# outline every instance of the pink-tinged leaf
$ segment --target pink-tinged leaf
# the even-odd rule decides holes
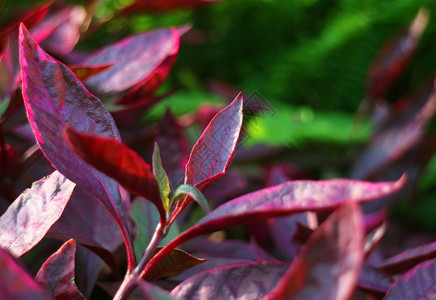
[[[209,270],[200,273],[184,281],[171,291],[171,295],[187,299],[195,299],[202,300],[213,299],[217,300],[236,299],[258,299],[263,297],[271,291],[277,284],[288,268],[289,264],[276,261],[260,262],[240,263]]]
[[[325,299],[349,299],[355,289],[363,259],[363,230],[361,216],[357,203],[351,203],[340,207],[316,230],[305,244],[276,288],[270,293],[266,299],[319,299],[320,295]]]
[[[368,147],[363,153],[354,166],[351,175],[352,178],[361,179],[368,179],[375,175],[394,162],[399,160],[413,147],[422,139],[425,126],[436,111],[436,79],[432,78],[429,83],[425,85],[415,93],[405,99],[401,99],[399,103],[403,108],[398,112],[392,115],[387,121],[382,124],[380,129],[370,142]]]
[[[243,119],[242,111],[243,103],[242,94],[239,94],[234,101],[218,113],[210,122],[197,142],[192,149],[185,171],[185,183],[193,185],[202,190],[222,176],[227,169],[232,159],[241,128]]]
[[[2,299],[21,300],[31,299],[34,300],[47,300],[52,299],[49,293],[47,292],[31,278],[29,274],[21,268],[21,267],[7,251],[1,248],[0,249],[0,294]]]
[[[76,6],[74,7],[68,7],[63,9],[48,17],[36,27],[32,30],[32,34],[35,39],[40,42],[42,47],[51,53],[62,55],[69,54],[79,40],[80,29],[86,17],[86,10],[80,6]]]
[[[385,299],[388,300],[411,299],[431,300],[435,299],[436,293],[436,259],[426,261],[416,266],[395,281],[395,282],[387,292]]]
[[[176,29],[163,29],[129,37],[117,43],[107,46],[86,60],[84,64],[90,66],[100,65],[114,63],[113,67],[89,79],[86,83],[92,90],[102,94],[115,94],[136,86],[141,86],[150,80],[156,70],[168,56],[174,55],[174,50],[179,48],[179,35]]]
[[[377,57],[371,65],[368,72],[367,79],[367,94],[370,101],[373,102],[384,96],[393,83],[400,75],[412,57],[417,47],[418,41],[425,29],[428,21],[428,12],[422,9],[421,9],[406,31],[394,39],[384,45]]]
[[[35,280],[51,294],[53,298],[58,300],[65,299],[73,299],[77,300],[85,298],[79,290],[74,282],[75,272],[75,261],[76,243],[72,239],[67,242],[55,253],[48,258],[36,275]]]
[[[170,251],[181,244],[199,235],[210,233],[225,228],[236,225],[245,224],[274,217],[289,215],[304,211],[315,211],[332,209],[349,202],[358,202],[373,201],[398,191],[404,184],[406,179],[403,177],[395,182],[382,182],[374,183],[343,179],[320,181],[303,180],[299,181],[292,181],[244,195],[220,206],[204,217],[196,224],[181,234],[171,242],[151,260],[142,274],[145,275],[152,270],[156,263]]]
[[[24,23],[27,28],[31,28],[41,21],[45,17],[54,1],[49,2],[31,10],[28,12],[17,21],[16,19],[4,29],[0,33],[0,49],[3,49],[3,44],[7,36],[13,32],[13,31],[18,29],[20,23]]]
[[[183,182],[184,173],[183,171],[188,159],[188,150],[187,141],[183,131],[183,129],[177,121],[176,117],[172,114],[170,110],[168,109],[159,124],[159,132],[156,139],[160,146],[162,162],[164,168],[167,172],[170,182],[170,186],[174,189]]]
[[[123,9],[120,14],[148,13],[164,12],[169,10],[178,9],[185,9],[198,7],[208,5],[222,1],[220,0],[167,0],[163,1],[161,0],[157,0],[145,1],[137,0],[132,4]]]
[[[119,132],[111,116],[104,106],[96,97],[89,93],[77,77],[64,65],[45,53],[31,37],[25,27],[21,24],[20,31],[20,61],[22,69],[23,95],[28,118],[37,141],[44,154],[57,169],[68,178],[89,191],[100,200],[116,221],[120,228],[126,245],[129,261],[129,266],[133,267],[134,256],[133,252],[131,238],[129,234],[118,185],[115,181],[91,167],[76,154],[66,139],[64,131],[67,124],[77,131],[87,133],[91,132],[98,135],[120,140]]]
[[[124,187],[128,190],[153,202],[158,208],[162,218],[164,218],[165,214],[157,182],[149,165],[134,151],[127,146],[115,139],[89,135],[79,133],[68,127],[66,130],[66,136],[71,146],[78,155],[84,160],[97,169],[118,181]]]
[[[83,82],[87,80],[93,76],[98,74],[108,69],[114,65],[112,64],[103,64],[105,65],[91,66],[84,66],[78,65],[69,67],[79,79]]]
[[[21,194],[0,218],[0,246],[9,251],[16,256],[21,256],[34,247],[43,238],[50,228],[60,217],[72,194],[75,184],[56,171],[50,175],[38,181],[33,183],[32,187]]]
[[[171,253],[164,258],[153,270],[147,277],[147,281],[153,281],[161,279],[178,275],[188,269],[195,266],[200,264],[206,261],[205,259],[201,259],[194,256],[182,250],[178,249],[173,249]],[[155,249],[155,254],[160,251],[163,247],[159,247]]]
[[[364,265],[361,270],[358,282],[358,288],[380,297],[385,295],[385,294],[394,282],[393,278],[381,271],[369,265]]]
[[[391,274],[395,274],[404,272],[408,270],[418,264],[426,260],[432,259],[436,257],[436,242],[432,242],[434,243],[425,244],[412,249],[409,249],[399,254],[387,259],[380,265],[377,267]]]

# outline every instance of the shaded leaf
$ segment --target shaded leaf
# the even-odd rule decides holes
[[[360,211],[356,203],[351,202],[336,210],[311,236],[292,263],[289,269],[273,291],[269,293],[267,299],[319,299],[320,294],[325,299],[349,299],[354,290],[363,260],[363,229]]]
[[[385,299],[399,300],[402,299],[417,299],[430,300],[435,298],[436,284],[436,259],[426,261],[416,266],[412,269],[396,280],[387,293]]]
[[[153,281],[161,279],[178,275],[188,269],[192,267],[200,264],[206,261],[205,259],[201,259],[194,256],[180,249],[175,249],[161,261],[146,278],[149,281]],[[154,255],[162,249],[162,247],[156,247]]]
[[[63,174],[72,181],[88,190],[99,199],[114,218],[122,231],[123,238],[127,248],[129,264],[132,268],[134,259],[131,247],[131,239],[128,232],[118,184],[101,173],[92,168],[76,155],[65,137],[64,130],[67,124],[77,131],[84,132],[92,132],[97,135],[106,136],[120,141],[119,133],[112,118],[104,106],[96,97],[89,93],[77,77],[63,64],[46,54],[31,37],[25,27],[21,24],[20,31],[20,61],[22,69],[23,95],[28,118],[37,141],[42,151],[52,164]]]
[[[231,299],[257,299],[263,297],[275,287],[288,268],[290,264],[275,261],[269,262],[260,262],[240,263],[209,270],[200,273],[184,281],[171,291],[171,295],[187,299],[197,299],[202,300],[211,299],[222,300]]]
[[[405,251],[385,260],[382,264],[377,267],[391,274],[395,274],[404,272],[408,270],[418,264],[426,260],[432,259],[436,257],[436,242],[432,242],[434,243],[425,244]]]
[[[90,66],[109,64],[114,63],[113,67],[89,79],[86,84],[95,91],[102,94],[114,94],[136,86],[144,85],[153,75],[156,70],[167,57],[174,54],[179,45],[179,35],[176,29],[162,29],[143,34],[132,36],[114,44],[107,46],[98,52],[90,56],[83,64]]]
[[[241,128],[242,124],[242,111],[243,101],[242,94],[239,94],[234,101],[216,115],[210,122],[192,149],[185,171],[185,183],[193,185],[202,190],[222,176],[227,169],[232,159]]]
[[[32,248],[43,238],[50,228],[60,217],[72,194],[75,184],[66,178],[57,171],[46,177],[33,183],[32,187],[23,192],[9,207],[5,213],[0,218],[0,246],[9,251],[16,256],[21,256]]]
[[[370,101],[377,101],[379,98],[384,96],[395,80],[399,77],[411,58],[417,47],[418,41],[421,35],[425,29],[428,21],[428,12],[421,9],[407,30],[394,39],[385,44],[376,58],[372,63],[369,69],[367,77],[367,94]]]
[[[108,69],[113,66],[112,62],[111,64],[107,64],[95,66],[84,66],[80,65],[72,66],[69,67],[71,71],[75,72],[74,73],[78,78],[80,80],[83,82],[87,80],[93,76],[98,74]]]
[[[358,282],[358,286],[359,288],[378,296],[384,296],[385,294],[393,283],[394,282],[393,278],[381,271],[376,268],[369,265],[364,265],[361,270]]]
[[[331,209],[348,202],[357,202],[372,201],[397,191],[404,185],[405,177],[395,182],[385,182],[373,183],[360,181],[341,179],[321,181],[312,181],[308,180],[292,181],[244,195],[220,206],[204,217],[196,224],[181,234],[167,245],[162,251],[151,260],[142,274],[147,274],[165,254],[184,242],[197,236],[232,226],[253,222],[273,217],[288,215],[303,211],[314,211]]]
[[[143,299],[152,300],[176,300],[181,299],[173,296],[172,296],[165,290],[156,285],[150,283],[142,280],[138,282],[136,287],[131,293],[128,297],[129,300],[145,300]],[[121,283],[105,282],[100,282],[99,284],[109,295],[113,297],[116,293]]]
[[[49,292],[56,299],[86,299],[78,289],[74,281],[75,271],[75,261],[76,243],[72,239],[67,242],[55,253],[48,258],[36,275],[35,280]]]
[[[163,12],[168,10],[179,9],[184,9],[197,7],[212,4],[218,2],[222,0],[172,0],[160,1],[162,0],[143,1],[137,0],[132,4],[128,6],[122,10],[121,14],[144,13],[150,13]]]
[[[70,145],[81,158],[97,169],[118,181],[124,188],[153,202],[158,208],[163,218],[165,218],[165,214],[159,191],[158,184],[150,167],[137,153],[124,144],[115,139],[80,133],[69,127],[66,130],[66,136]]]
[[[28,273],[22,269],[8,252],[2,248],[0,248],[0,294],[2,299],[21,300],[33,299],[36,300],[47,300],[52,299],[48,293],[30,277]]]

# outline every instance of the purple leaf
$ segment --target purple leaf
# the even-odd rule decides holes
[[[139,281],[136,287],[128,297],[129,300],[145,300],[143,299],[152,300],[183,300],[176,297],[171,296],[167,291],[163,289],[158,286],[142,280],[143,281]],[[105,282],[100,282],[99,284],[109,295],[113,297],[116,293],[121,283]]]
[[[52,299],[48,293],[30,277],[28,273],[21,268],[10,254],[4,249],[0,248],[0,294],[3,299],[24,300],[28,299],[37,300],[47,300]]]
[[[368,265],[364,265],[361,270],[358,282],[358,286],[359,288],[378,296],[384,296],[387,291],[394,282],[393,278],[379,270],[374,267]]]
[[[50,228],[60,217],[72,194],[75,184],[56,171],[47,177],[33,183],[32,187],[21,194],[0,218],[0,246],[9,251],[16,256],[21,256],[34,247],[43,238]]]
[[[185,270],[200,264],[206,261],[205,259],[201,259],[194,256],[182,250],[178,249],[174,249],[171,253],[164,258],[153,270],[147,277],[147,281],[153,281],[169,277],[175,276],[185,271]],[[163,247],[159,247],[155,249],[155,253],[159,252]]]
[[[367,79],[367,94],[370,101],[378,101],[380,97],[383,97],[393,83],[399,76],[410,60],[417,47],[418,41],[421,35],[425,29],[428,21],[428,12],[424,10],[420,10],[418,14],[410,25],[407,31],[384,45],[377,57],[371,65],[368,72]]]
[[[431,300],[435,299],[436,287],[436,259],[426,261],[416,266],[395,281],[395,282],[387,292],[385,299],[387,300],[408,299],[414,299]]]
[[[94,96],[90,94],[75,75],[63,64],[46,54],[31,37],[23,24],[20,28],[20,60],[22,69],[23,95],[29,121],[38,143],[44,154],[57,169],[69,179],[88,190],[99,199],[114,218],[120,227],[127,249],[129,261],[129,267],[133,267],[134,256],[131,247],[131,240],[126,223],[119,190],[118,184],[103,174],[92,168],[77,156],[65,138],[64,131],[67,124],[75,130],[81,132],[92,132],[97,135],[109,137],[120,141],[119,133],[112,118],[101,102]]]
[[[222,299],[257,299],[263,297],[275,287],[288,268],[289,264],[276,261],[260,262],[241,263],[217,268],[202,272],[184,281],[171,291],[171,295],[187,299],[196,299],[200,300],[215,299],[217,300]]]
[[[305,244],[276,288],[268,295],[267,299],[319,299],[320,295],[325,299],[349,299],[354,291],[363,259],[363,229],[360,211],[356,203],[351,202],[340,207],[314,232]]]
[[[227,169],[232,159],[241,128],[243,119],[242,112],[243,101],[242,94],[239,94],[234,101],[216,115],[210,122],[192,149],[185,171],[185,183],[193,185],[202,190],[222,176]]]
[[[391,274],[395,274],[404,272],[408,270],[418,264],[426,260],[432,259],[436,257],[436,242],[422,245],[412,249],[409,249],[399,254],[387,259],[380,265],[377,267]]]
[[[48,258],[36,275],[35,280],[48,291],[50,292],[54,299],[74,299],[76,300],[85,298],[79,290],[74,282],[75,272],[75,261],[76,243],[72,239],[67,242],[55,253]]]
[[[163,12],[168,10],[177,9],[181,9],[192,8],[212,4],[218,2],[222,0],[168,0],[164,1],[158,0],[145,1],[137,0],[132,4],[123,9],[120,14],[143,13],[150,13]]]
[[[107,46],[87,59],[84,64],[90,66],[114,63],[114,67],[91,78],[85,83],[95,91],[102,94],[115,94],[133,87],[142,85],[149,81],[159,67],[166,58],[177,53],[179,45],[179,35],[176,29],[162,29],[143,34],[132,36],[114,44]]]
[[[226,203],[217,208],[203,218],[195,225],[184,232],[172,241],[150,261],[142,275],[146,275],[166,253],[188,240],[199,235],[210,233],[221,229],[236,225],[245,224],[273,217],[288,215],[304,211],[314,211],[331,209],[348,202],[357,202],[372,201],[398,191],[403,185],[406,179],[403,177],[395,182],[385,182],[373,183],[360,181],[341,179],[321,181],[292,181],[244,195]]]

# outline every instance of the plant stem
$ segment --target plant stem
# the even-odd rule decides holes
[[[133,290],[139,281],[142,280],[140,275],[148,262],[151,258],[156,248],[164,237],[165,236],[164,232],[165,224],[161,221],[156,228],[153,236],[139,263],[133,271],[131,272],[128,271],[124,279],[115,296],[114,295],[114,300],[125,300]]]

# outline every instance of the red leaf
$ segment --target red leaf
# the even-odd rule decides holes
[[[169,277],[175,276],[181,273],[190,268],[200,264],[206,261],[205,259],[200,259],[182,250],[178,249],[174,249],[171,253],[164,258],[153,270],[147,277],[147,281],[153,281]],[[163,247],[159,247],[155,249],[155,253],[159,252]]]
[[[148,82],[154,75],[166,58],[177,53],[179,45],[179,35],[177,29],[162,29],[143,34],[132,36],[125,39],[117,43],[110,45],[93,55],[83,63],[88,66],[100,65],[113,63],[115,65],[106,71],[92,77],[85,83],[95,91],[102,94],[114,94],[136,86],[137,87],[141,86]]]
[[[202,190],[222,176],[227,169],[233,157],[236,145],[238,139],[242,124],[243,117],[242,113],[243,101],[242,94],[239,94],[232,103],[218,113],[210,122],[192,149],[185,171],[185,183],[195,185],[198,189]]]
[[[21,268],[10,254],[4,249],[0,248],[0,294],[3,299],[26,300],[24,299],[41,300],[47,300],[52,299],[49,294],[30,277],[28,273]]]
[[[388,300],[407,299],[417,299],[430,300],[435,298],[436,280],[436,259],[426,261],[418,265],[396,280],[388,291],[386,296],[384,299]]]
[[[175,9],[184,9],[197,7],[212,4],[222,0],[164,0],[166,1],[161,0],[157,0],[145,1],[137,0],[132,4],[122,10],[121,14],[144,13],[151,13],[162,12]]]
[[[127,249],[130,267],[133,267],[134,255],[119,191],[119,187],[117,183],[101,173],[92,168],[77,156],[65,138],[64,129],[68,125],[80,132],[92,132],[97,135],[105,136],[120,140],[119,132],[111,116],[104,106],[96,97],[89,93],[77,77],[64,65],[45,53],[31,37],[25,27],[21,24],[20,31],[20,61],[22,69],[23,95],[28,118],[37,141],[44,154],[57,169],[68,178],[89,191],[98,198],[114,218],[121,230]]]
[[[53,298],[58,300],[65,299],[86,299],[79,290],[74,282],[75,272],[75,261],[76,243],[72,239],[67,242],[55,253],[46,260],[36,275],[35,280],[48,291],[49,291]]]
[[[399,190],[404,184],[406,179],[403,177],[396,182],[384,182],[374,183],[343,179],[320,181],[292,181],[244,195],[228,202],[218,207],[172,241],[152,259],[142,274],[145,275],[152,270],[156,263],[170,251],[179,245],[196,236],[209,233],[235,225],[245,224],[273,217],[288,215],[304,211],[314,211],[331,209],[348,202],[357,202],[372,201],[391,194]]]
[[[419,39],[426,27],[428,20],[428,12],[421,9],[407,30],[396,38],[386,43],[381,50],[377,57],[371,65],[368,72],[367,79],[367,93],[369,100],[373,102],[384,96],[393,83],[399,76],[410,60],[417,47],[417,44]]]
[[[127,146],[114,139],[88,135],[79,133],[68,127],[66,130],[66,136],[71,146],[81,158],[99,170],[118,181],[124,187],[128,190],[147,199],[155,204],[159,210],[163,219],[166,215],[163,207],[157,182],[149,165],[134,151]]]
[[[338,208],[311,236],[305,244],[276,288],[268,295],[267,299],[319,299],[320,295],[325,299],[349,299],[355,288],[363,259],[363,230],[360,211],[357,204],[350,202],[350,204]]]
[[[4,214],[0,217],[0,246],[9,251],[16,256],[21,256],[34,247],[43,238],[50,228],[60,217],[72,194],[75,184],[67,179],[59,172],[55,171],[49,176],[34,183],[31,188],[25,191],[12,203]]]
[[[260,262],[238,263],[201,272],[194,276],[184,281],[171,291],[171,295],[187,299],[214,299],[218,300],[235,299],[261,299],[274,288],[288,268],[290,264],[277,261],[270,261],[268,262]]]
[[[69,67],[71,71],[73,71],[76,76],[83,82],[87,80],[93,76],[98,74],[108,69],[113,66],[112,62],[111,64],[107,64],[95,66],[84,66],[80,65],[76,66],[71,66]]]

